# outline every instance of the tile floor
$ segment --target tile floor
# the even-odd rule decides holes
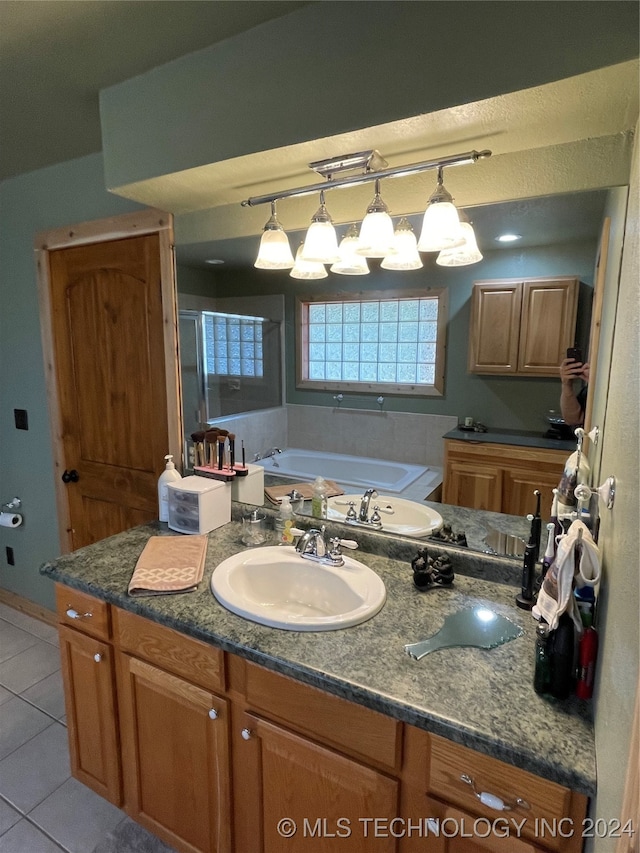
[[[142,853],[170,853],[170,849],[125,816],[124,812],[108,803],[70,775],[58,642],[55,628],[0,603],[0,853]]]

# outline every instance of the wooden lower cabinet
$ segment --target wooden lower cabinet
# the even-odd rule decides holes
[[[246,714],[244,730],[247,738],[244,748],[247,770],[253,782],[245,788],[247,799],[246,805],[253,818],[250,836],[237,850],[250,850],[254,853],[280,853],[285,850],[300,851],[321,849],[328,852],[365,853],[372,851],[396,853],[399,841],[391,835],[377,835],[365,816],[374,816],[385,822],[391,821],[398,813],[400,781],[382,772],[268,721]]]
[[[552,489],[557,487],[561,478],[566,460],[569,455],[568,451],[480,442],[449,439],[445,442],[445,458],[443,492],[443,503],[451,505],[522,516],[535,511],[536,503],[533,493],[537,488],[541,493],[541,514],[543,518],[551,517]]]
[[[171,845],[189,853],[225,853],[231,849],[231,810],[229,752],[229,716],[227,700],[141,660],[123,653],[120,657],[119,692],[126,811],[141,824]]]
[[[580,835],[537,838],[536,819],[550,826],[563,817],[578,827],[586,812],[587,799],[564,787],[361,706],[263,668],[139,616],[100,602],[81,612],[101,614],[102,621],[81,620],[65,595],[59,599],[60,638],[73,774],[181,853],[297,853],[312,850],[343,853],[581,853]],[[476,792],[487,792],[508,804],[519,796],[528,801],[527,810],[502,811],[480,802]],[[502,838],[501,828],[509,818],[526,819],[524,831]],[[83,633],[86,625],[103,639]],[[473,778],[473,788],[462,777]],[[486,826],[497,820],[495,831]]]
[[[115,685],[113,650],[110,645],[78,631],[60,625],[59,630],[62,675],[64,688],[71,769],[75,777],[113,804],[119,806],[122,802],[122,794],[117,712],[114,689]]]

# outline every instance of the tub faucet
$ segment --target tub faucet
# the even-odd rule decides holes
[[[360,508],[358,516],[358,521],[365,523],[369,521],[369,508],[371,499],[377,497],[378,493],[375,489],[371,488],[365,491],[361,500]]]
[[[254,462],[270,458],[273,459],[274,465],[278,465],[275,461],[275,456],[282,453],[281,449],[277,447],[274,447],[269,450],[262,453],[256,453],[253,460]]]

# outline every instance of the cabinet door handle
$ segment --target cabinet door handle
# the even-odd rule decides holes
[[[241,732],[241,735],[244,740],[250,740],[253,736],[253,731],[248,728],[243,728]]]
[[[466,774],[462,774],[460,778],[462,782],[470,786],[474,794],[484,806],[499,811],[509,811],[519,807],[525,809],[531,809],[530,805],[523,799],[519,797],[512,801],[506,801],[496,795],[489,792],[479,792],[476,788],[475,782],[473,778]]]
[[[82,614],[70,606],[66,611],[66,616],[69,618],[74,619],[91,618],[93,614],[91,612],[87,612]]]
[[[215,708],[211,708],[208,713],[209,718],[213,720],[217,719],[218,717],[218,712]]]
[[[97,663],[101,662],[102,658],[102,656],[100,653],[96,653],[95,655],[94,653],[94,661]]]

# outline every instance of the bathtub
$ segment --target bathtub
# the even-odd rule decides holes
[[[364,457],[355,457],[346,455],[293,448],[289,448],[272,458],[257,460],[257,464],[262,465],[265,469],[265,474],[292,478],[308,481],[320,476],[338,483],[342,486],[347,485],[375,488],[382,493],[399,494],[420,477],[430,471],[428,467]]]

